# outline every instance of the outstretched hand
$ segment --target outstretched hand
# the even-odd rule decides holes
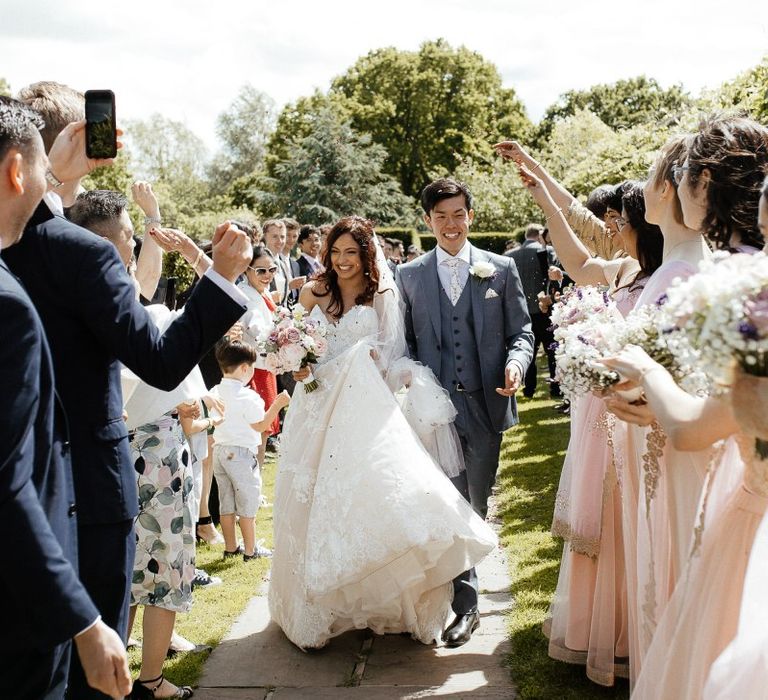
[[[493,145],[493,147],[502,159],[506,161],[510,161],[527,166],[529,169],[534,170],[539,167],[539,163],[516,141],[503,141]]]
[[[48,156],[51,173],[63,183],[69,183],[80,179],[96,168],[113,164],[115,159],[94,159],[86,157],[85,138],[85,119],[67,125],[59,134],[51,147]],[[118,140],[117,147],[122,149],[123,143]],[[117,130],[118,137],[123,134],[122,130]]]
[[[522,374],[518,365],[514,361],[507,366],[505,373],[505,384],[504,388],[496,388],[496,392],[502,396],[509,397],[513,396],[520,387],[522,380]]]

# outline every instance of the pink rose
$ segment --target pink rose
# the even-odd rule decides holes
[[[282,373],[282,369],[280,365],[280,358],[278,353],[267,353],[265,360],[266,369],[270,372],[274,374]]]
[[[314,339],[315,341],[315,355],[320,358],[326,354],[328,349],[328,345],[326,339],[322,337],[318,337]]]
[[[288,343],[295,344],[301,342],[301,333],[295,327],[291,327],[284,330],[285,337],[285,341]]]
[[[289,371],[295,371],[299,369],[302,361],[305,356],[305,351],[300,345],[293,344],[282,346],[279,352],[284,368]]]

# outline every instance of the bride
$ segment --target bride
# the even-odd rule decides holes
[[[328,351],[313,371],[320,387],[309,394],[297,388],[284,426],[274,508],[274,550],[269,597],[270,614],[292,642],[302,649],[323,647],[332,637],[353,629],[370,628],[378,634],[407,632],[426,645],[439,640],[451,608],[454,578],[482,560],[496,545],[496,537],[448,480],[463,469],[460,447],[452,423],[456,411],[430,371],[407,358],[399,294],[369,221],[355,216],[341,219],[329,233],[324,262],[327,271],[303,288],[299,301],[315,320],[327,324]],[[307,376],[307,370],[295,374],[298,381]]]

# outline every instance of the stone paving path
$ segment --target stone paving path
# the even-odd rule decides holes
[[[510,650],[504,614],[510,606],[508,565],[499,547],[479,566],[481,625],[468,644],[456,649],[422,645],[403,635],[378,636],[366,631],[354,631],[333,639],[327,647],[317,652],[303,653],[291,644],[269,617],[266,595],[255,596],[222,642],[207,661],[195,698],[199,700],[297,700],[301,699],[378,700],[411,699],[435,696],[459,699],[511,699],[516,695],[504,660]]]

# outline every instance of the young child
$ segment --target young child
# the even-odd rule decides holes
[[[260,504],[262,483],[257,455],[263,432],[268,430],[281,409],[289,404],[291,396],[285,391],[278,395],[275,401],[265,413],[263,400],[257,393],[246,387],[253,374],[253,364],[257,358],[257,351],[251,346],[238,340],[218,346],[215,356],[223,375],[222,381],[211,392],[224,403],[224,417],[214,434],[213,467],[219,490],[220,520],[225,543],[224,559],[243,553],[244,561],[272,555],[270,550],[257,546],[255,539],[255,518]],[[237,546],[235,530],[235,516],[237,515],[243,539],[243,547]]]

